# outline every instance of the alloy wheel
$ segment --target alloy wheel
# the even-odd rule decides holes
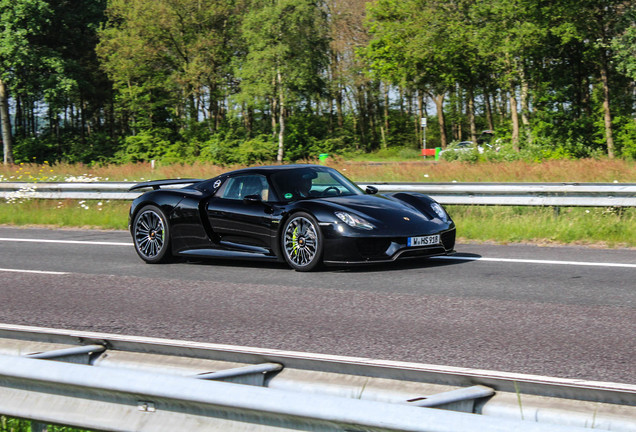
[[[288,262],[297,269],[310,266],[318,259],[320,249],[319,238],[316,228],[310,220],[302,216],[298,216],[289,221],[284,232],[284,249]]]
[[[136,219],[134,230],[137,249],[142,258],[150,260],[157,259],[163,251],[166,241],[166,232],[163,220],[159,214],[153,210],[148,209],[142,212]]]

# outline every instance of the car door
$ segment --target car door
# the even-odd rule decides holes
[[[207,207],[207,215],[212,229],[220,238],[221,244],[227,247],[265,253],[266,251],[257,249],[263,248],[270,252],[275,231],[272,226],[272,207],[268,204],[269,196],[269,186],[265,176],[257,174],[244,174],[228,178],[217,192],[209,201]],[[245,197],[252,198],[246,201]]]

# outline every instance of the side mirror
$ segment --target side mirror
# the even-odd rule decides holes
[[[262,201],[262,199],[260,195],[255,194],[253,195],[248,195],[244,196],[243,201],[248,204],[252,204],[261,203]]]
[[[369,185],[368,185],[365,190],[366,193],[369,194],[374,194],[378,193],[378,189],[376,187]]]

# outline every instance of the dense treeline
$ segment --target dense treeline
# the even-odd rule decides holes
[[[445,146],[454,141],[476,140],[482,129],[494,130],[501,150],[490,158],[549,158],[599,156],[636,158],[636,4],[623,0],[223,0],[0,0],[0,113],[4,161],[123,162],[156,159],[168,162],[206,160],[223,163],[302,159],[324,153],[367,152],[384,148],[417,149],[424,141],[420,118],[427,117],[426,146]]]

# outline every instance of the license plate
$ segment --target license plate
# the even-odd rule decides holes
[[[440,244],[440,234],[436,235],[427,236],[413,237],[409,237],[407,242],[407,246],[411,247],[418,246],[423,246]]]

